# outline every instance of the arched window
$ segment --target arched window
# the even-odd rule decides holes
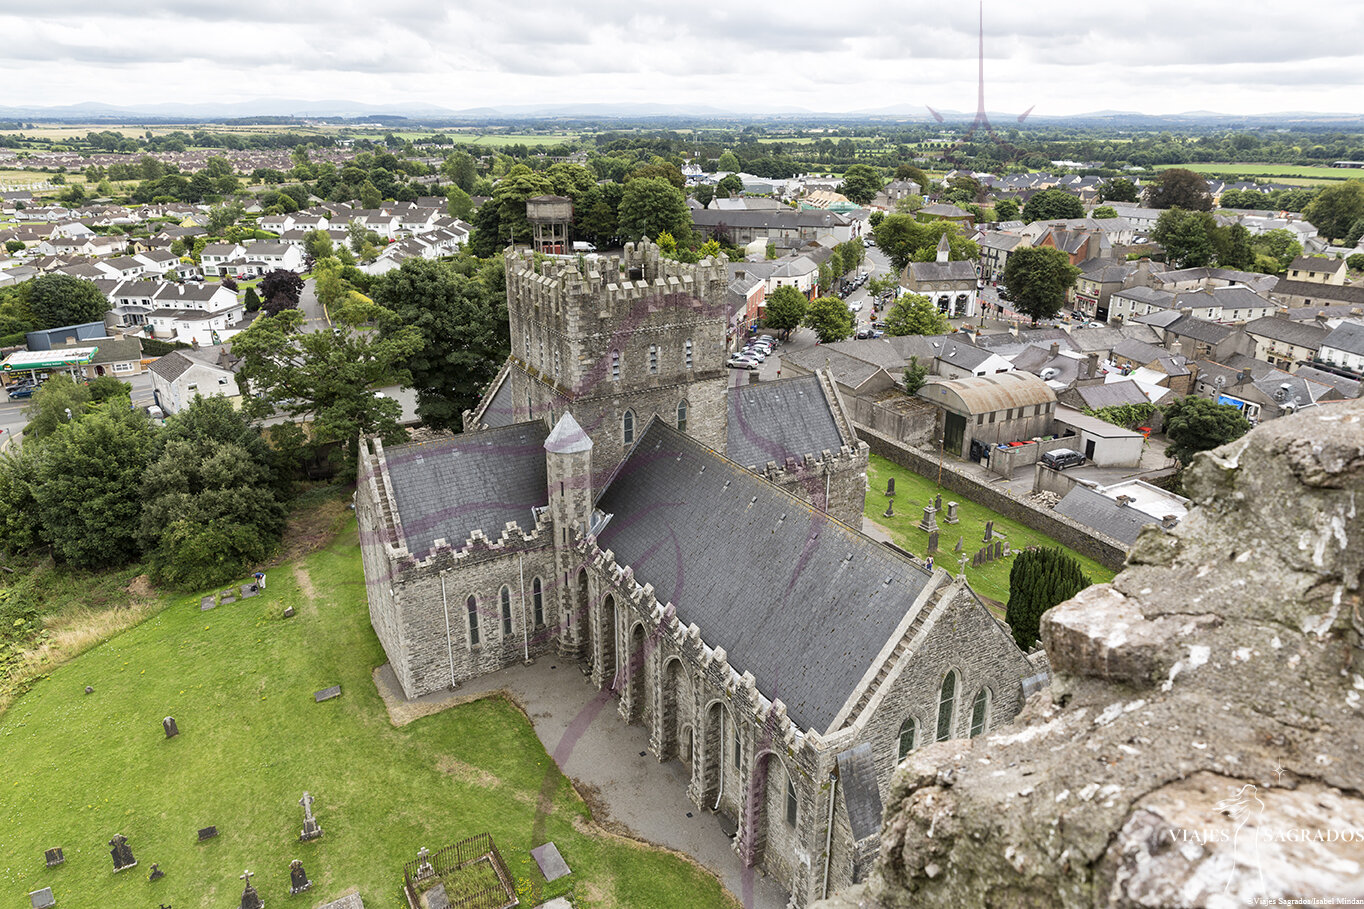
[[[943,681],[940,692],[936,733],[936,741],[945,741],[951,737],[954,721],[956,697],[957,677],[955,671],[949,671]]]
[[[544,625],[543,592],[541,578],[535,577],[532,583],[533,607],[534,622],[537,627]]]
[[[512,616],[510,591],[508,587],[504,585],[501,589],[499,594],[500,598],[502,623],[502,632],[505,637],[512,633]]]
[[[619,381],[620,377],[621,359],[620,353],[618,349],[611,350],[611,377],[612,381]]]
[[[686,400],[683,400],[678,403],[676,411],[676,418],[677,428],[681,431],[685,432],[687,428],[688,406]]]
[[[539,355],[537,365],[542,368],[547,367],[547,363],[545,351],[545,342],[543,338],[541,338],[539,344]]]
[[[970,737],[980,736],[985,730],[988,723],[988,718],[990,703],[989,690],[983,687],[976,695],[973,701]]]
[[[684,347],[684,353],[685,369],[693,369],[693,340],[686,340]]]
[[[898,741],[898,750],[897,763],[905,758],[914,748],[915,744],[916,724],[914,718],[910,717],[905,720],[900,729]]]
[[[787,775],[786,786],[785,817],[787,825],[794,828],[797,824],[797,812],[798,806],[796,793],[793,778],[788,770]]]
[[[523,354],[526,361],[529,362],[531,350],[531,342],[529,328],[527,327],[523,329]]]
[[[659,370],[659,364],[658,349],[657,345],[650,345],[649,352],[649,372],[652,374],[657,374]]]
[[[732,727],[732,754],[733,766],[737,769],[741,769],[742,755],[741,745],[737,730],[737,725]]]
[[[469,639],[471,647],[479,645],[480,641],[479,618],[478,618],[476,597],[470,595],[466,602],[469,632]]]
[[[631,410],[626,410],[622,417],[622,425],[623,441],[626,446],[633,444],[635,437],[635,416]]]

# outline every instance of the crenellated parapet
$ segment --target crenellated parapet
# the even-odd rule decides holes
[[[523,529],[517,521],[508,521],[497,538],[490,538],[480,529],[474,529],[466,539],[456,546],[443,538],[436,538],[431,551],[423,559],[418,559],[403,549],[401,553],[395,551],[391,557],[399,574],[411,576],[455,569],[520,552],[542,549],[553,545],[553,532],[552,519],[546,510],[537,512],[534,524],[530,529]]]

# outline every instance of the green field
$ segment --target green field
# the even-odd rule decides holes
[[[1364,179],[1364,170],[1359,170],[1317,166],[1305,166],[1265,163],[1240,163],[1220,164],[1201,164],[1160,165],[1161,170],[1177,167],[1203,174],[1242,178],[1262,177],[1277,182],[1287,182],[1307,184],[1318,184],[1324,181],[1356,179]]]
[[[956,574],[960,569],[957,553],[953,551],[958,538],[962,539],[964,555],[972,555],[982,547],[985,523],[993,520],[996,533],[1004,535],[1013,551],[1032,546],[1058,546],[1078,560],[1084,572],[1096,583],[1109,582],[1116,574],[1093,560],[1065,547],[1043,534],[997,513],[879,456],[871,455],[868,474],[871,490],[866,497],[865,516],[889,532],[899,546],[921,557],[927,557],[928,535],[917,527],[923,515],[923,507],[933,502],[936,495],[942,494],[945,506],[948,501],[958,501],[958,525],[947,525],[939,514],[940,536],[936,564]],[[977,593],[1004,604],[1008,601],[1011,559],[1003,559],[977,567],[967,564],[965,569],[967,580]],[[888,518],[882,516],[886,506],[885,489],[890,476],[896,479],[895,516]]]
[[[515,144],[523,144],[529,146],[557,145],[577,141],[581,135],[574,133],[527,134],[494,134],[466,133],[450,130],[447,134],[455,141],[461,143],[472,143],[497,148]],[[422,134],[412,134],[413,138],[431,136],[430,131]],[[398,134],[404,136],[409,134]]]
[[[202,613],[197,596],[181,599],[137,625],[52,671],[0,716],[5,767],[0,773],[0,903],[21,906],[30,892],[50,885],[62,909],[144,909],[157,906],[219,908],[236,904],[246,868],[271,909],[307,908],[356,888],[370,909],[399,909],[402,866],[418,854],[484,831],[492,834],[527,906],[557,895],[571,895],[575,906],[712,907],[733,905],[715,878],[682,858],[603,833],[589,822],[589,809],[546,753],[523,712],[501,697],[490,697],[394,728],[370,675],[386,659],[370,626],[354,519],[330,546],[270,572],[264,595]],[[555,841],[574,873],[547,885],[528,853],[543,840]],[[311,791],[324,837],[301,845],[302,791]],[[108,840],[124,833],[140,864],[113,874]],[[289,861],[302,859],[314,888],[296,897],[288,895]],[[63,847],[67,861],[53,870],[45,868],[44,849]],[[339,683],[342,695],[316,704],[312,693]],[[160,722],[174,715],[181,735],[167,740]],[[212,824],[221,835],[200,844],[195,832]],[[147,880],[154,861],[166,877]],[[532,842],[538,818],[544,818],[544,832]],[[299,613],[290,620],[280,615],[290,605]]]

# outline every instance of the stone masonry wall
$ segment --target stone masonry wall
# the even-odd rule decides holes
[[[989,485],[971,476],[964,469],[951,461],[942,464],[942,485],[980,504],[1030,527],[1114,570],[1122,569],[1128,551],[1122,544],[1049,509],[1042,509],[1010,493],[1008,489]],[[868,443],[872,452],[923,476],[936,477],[938,472],[938,459],[916,451],[863,426],[857,426],[858,436]]]
[[[1315,905],[1364,897],[1364,497],[1364,401],[1316,408],[1262,425],[1244,438],[1196,459],[1185,483],[1194,505],[1172,534],[1143,529],[1124,571],[1110,584],[1095,586],[1044,614],[1041,637],[1056,678],[1029,701],[1015,724],[982,739],[943,743],[915,753],[899,769],[883,827],[877,871],[869,887],[852,889],[826,907],[994,906],[1053,907],[1236,906],[1294,900]]]

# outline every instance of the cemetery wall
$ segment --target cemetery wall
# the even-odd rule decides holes
[[[970,476],[962,465],[944,460],[941,472],[943,486],[977,503],[1038,531],[1113,570],[1120,570],[1126,561],[1127,549],[1122,544],[1049,509],[1040,508],[1015,495],[1008,488],[997,488]],[[868,443],[872,452],[925,477],[938,477],[939,460],[914,450],[867,427],[858,425],[858,436]]]

